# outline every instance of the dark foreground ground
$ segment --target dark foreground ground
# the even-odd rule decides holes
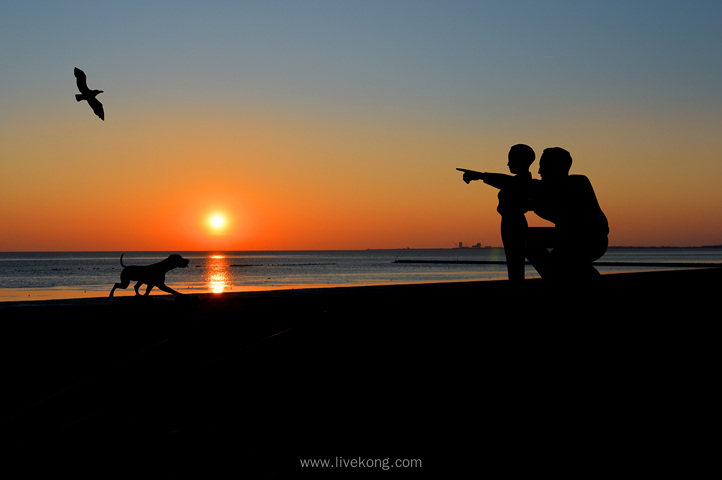
[[[183,302],[164,296],[145,301],[131,298],[0,304],[0,347],[3,385],[0,418],[0,475],[4,478],[394,478],[465,478],[537,476],[572,477],[666,474],[690,476],[713,467],[715,472],[719,373],[718,295],[722,281],[722,269],[607,275],[588,285],[548,285],[537,279],[515,289],[505,281],[307,290],[202,296]],[[301,461],[329,459],[334,468],[303,468]],[[373,459],[388,459],[389,469],[371,466]]]

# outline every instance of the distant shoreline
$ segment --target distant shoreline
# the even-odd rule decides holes
[[[386,251],[409,250],[478,250],[503,249],[503,246],[490,246],[474,247],[471,246],[467,247],[443,247],[421,248],[414,247],[396,248],[369,248],[364,251]],[[722,245],[706,245],[704,246],[609,246],[608,249],[722,249]]]
[[[722,262],[623,262],[601,261],[596,261],[592,263],[596,266],[629,267],[645,267],[662,268],[666,267],[671,268],[718,268],[722,267]],[[430,260],[397,259],[392,263],[423,264],[463,264],[486,265],[506,265],[507,262],[503,261],[469,260]],[[525,265],[533,265],[530,263],[525,261]]]
[[[384,248],[348,249],[311,249],[247,250],[214,249],[206,250],[185,250],[179,249],[157,250],[24,250],[0,251],[0,254],[43,253],[134,253],[142,252],[147,253],[164,253],[169,251],[173,251],[197,253],[220,252],[242,252],[246,253],[263,252],[351,252],[356,251],[360,252],[367,251],[408,251],[421,250],[426,251],[479,250],[503,249],[502,246],[484,246],[480,247],[418,247]],[[609,250],[620,249],[722,249],[722,244],[718,245],[688,246],[624,246],[620,245],[607,247]]]

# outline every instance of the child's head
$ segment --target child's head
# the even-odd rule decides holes
[[[511,173],[516,174],[528,172],[531,165],[535,159],[535,154],[532,148],[524,144],[518,144],[511,147],[508,156],[508,166]]]

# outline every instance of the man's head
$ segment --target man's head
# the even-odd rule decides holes
[[[542,178],[542,180],[551,181],[562,179],[568,176],[572,163],[572,158],[569,152],[562,148],[556,147],[552,147],[544,150],[540,160],[539,174]]]
[[[508,166],[511,173],[516,174],[527,172],[535,159],[535,154],[532,148],[524,144],[518,144],[513,146],[512,146],[508,154]]]

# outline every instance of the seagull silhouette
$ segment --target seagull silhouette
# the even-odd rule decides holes
[[[104,92],[100,90],[90,90],[87,85],[85,72],[75,67],[74,72],[78,89],[79,89],[80,93],[75,95],[76,101],[86,100],[96,115],[102,120],[104,120],[104,111],[102,103],[95,97],[99,94]]]

